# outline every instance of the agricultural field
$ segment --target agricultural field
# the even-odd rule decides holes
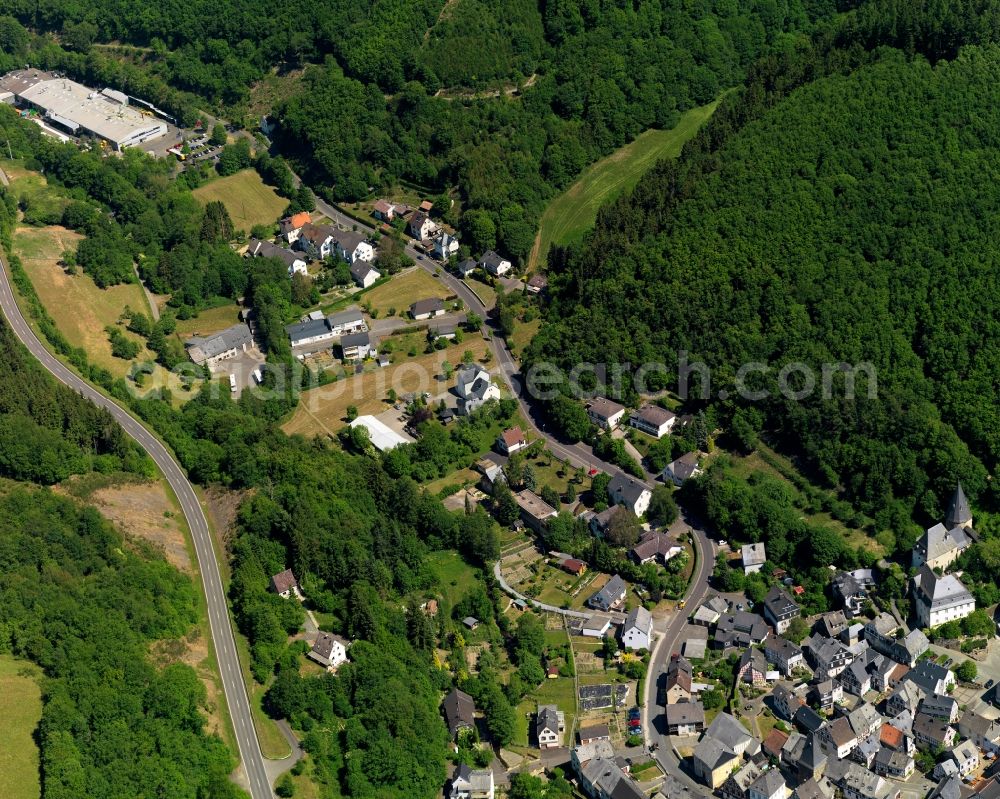
[[[568,244],[580,239],[594,224],[599,208],[620,195],[633,189],[642,175],[661,159],[678,157],[683,146],[712,114],[719,102],[691,109],[682,116],[677,125],[669,130],[648,130],[627,145],[589,167],[571,187],[552,201],[543,214],[528,264],[528,272],[544,264],[550,246]]]
[[[0,716],[4,721],[3,744],[0,748],[0,795],[8,799],[38,799],[40,792],[39,752],[33,738],[42,713],[41,691],[38,682],[42,672],[32,664],[3,654],[0,658]]]
[[[288,204],[287,200],[279,196],[271,187],[264,184],[258,173],[252,169],[246,169],[229,176],[217,178],[193,191],[195,198],[203,204],[213,201],[221,201],[225,206],[237,230],[249,231],[256,224],[274,224]]]
[[[82,236],[61,226],[34,227],[18,226],[14,232],[13,253],[19,256],[38,295],[59,329],[72,345],[83,348],[91,361],[118,376],[125,376],[132,364],[112,356],[110,343],[104,327],[116,324],[126,306],[148,313],[148,305],[142,289],[137,283],[121,284],[104,289],[99,288],[91,277],[80,272],[71,276],[60,264],[62,252],[74,249]],[[151,361],[155,356],[145,350],[140,357]],[[128,338],[141,342],[139,337],[126,332]]]
[[[442,364],[447,361],[454,366],[460,362],[462,354],[467,350],[471,351],[477,362],[481,362],[488,348],[488,343],[478,336],[472,336],[459,345],[390,364],[385,368],[368,371],[304,392],[294,415],[282,426],[286,433],[306,435],[331,434],[346,425],[347,407],[354,405],[360,415],[381,413],[389,407],[385,396],[391,387],[399,394],[428,391],[433,395],[441,394],[454,383],[437,379],[442,374]]]
[[[397,316],[403,316],[412,304],[418,300],[436,297],[444,299],[452,295],[447,287],[438,279],[426,272],[423,268],[415,266],[394,276],[388,281],[362,294],[364,303],[381,317],[387,316],[390,309],[395,307]]]

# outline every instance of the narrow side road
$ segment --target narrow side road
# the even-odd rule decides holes
[[[0,309],[17,337],[33,356],[57,379],[100,407],[107,409],[121,426],[147,453],[160,469],[179,500],[193,539],[208,610],[211,634],[216,653],[225,696],[252,799],[273,799],[274,795],[271,789],[253,723],[248,695],[244,684],[221,577],[206,517],[193,487],[167,448],[127,411],[95,389],[49,352],[28,325],[15,301],[6,262],[0,260]]]
[[[666,720],[657,703],[658,688],[665,675],[670,656],[674,652],[679,640],[683,637],[689,615],[706,596],[709,586],[709,579],[714,568],[715,552],[714,544],[700,521],[686,514],[684,518],[691,530],[694,545],[697,551],[698,563],[686,596],[687,607],[684,611],[676,612],[662,635],[658,640],[651,655],[645,686],[646,692],[643,709],[643,728],[646,733],[646,743],[656,747],[655,756],[666,774],[674,777],[698,795],[705,789],[693,781],[689,775],[682,770],[670,744],[670,738],[666,733]]]
[[[439,279],[464,302],[466,308],[484,319],[484,330],[488,329],[492,351],[500,373],[512,394],[519,402],[520,408],[530,430],[535,436],[545,439],[547,446],[553,454],[575,466],[587,469],[596,468],[613,475],[623,473],[621,469],[612,463],[598,459],[584,443],[565,444],[544,430],[544,424],[529,401],[520,368],[497,329],[488,318],[489,310],[464,281],[447,271],[443,265],[418,252],[408,241],[405,246],[405,252],[414,262],[432,275],[439,275]],[[373,225],[365,225],[346,215],[334,206],[316,196],[316,208],[336,224],[347,229],[357,228],[369,234],[376,232]],[[645,482],[651,486],[657,476],[647,471]]]

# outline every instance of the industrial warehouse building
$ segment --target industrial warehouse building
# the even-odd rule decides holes
[[[15,104],[22,107],[35,109],[43,114],[45,121],[75,136],[90,135],[106,141],[116,151],[167,135],[167,124],[163,121],[144,114],[129,106],[127,95],[111,89],[97,92],[67,78],[56,77],[51,73],[30,69],[12,72],[0,78],[0,91],[10,93]]]

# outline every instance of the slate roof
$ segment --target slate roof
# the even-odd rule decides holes
[[[248,325],[244,323],[239,323],[224,330],[207,337],[193,338],[186,341],[186,346],[192,351],[191,355],[193,359],[200,362],[217,356],[233,349],[240,349],[253,342],[253,337]]]
[[[774,619],[782,620],[790,616],[797,616],[800,612],[800,607],[790,598],[786,592],[777,586],[773,586],[765,597],[764,602],[765,608],[771,615]]]
[[[620,495],[623,502],[627,503],[630,508],[635,506],[643,494],[650,491],[645,485],[629,475],[619,473],[612,478],[608,485],[608,494],[615,502]]]
[[[453,736],[460,729],[464,727],[471,727],[474,723],[475,704],[471,696],[457,689],[453,689],[445,698],[442,703],[442,707],[449,729]]]
[[[629,612],[626,617],[621,630],[625,632],[633,628],[637,628],[651,638],[652,632],[652,617],[649,611],[643,605],[638,605]]]
[[[955,575],[949,573],[939,577],[925,564],[914,578],[914,582],[923,601],[933,609],[941,608],[964,603],[972,599],[972,595]]]
[[[426,314],[432,314],[445,309],[444,301],[441,298],[435,297],[418,300],[413,303],[410,308],[411,312],[414,317]]]
[[[676,725],[688,725],[698,723],[704,724],[705,718],[705,714],[704,709],[700,701],[694,702],[682,702],[667,705],[665,709],[666,720],[668,727]]]
[[[346,640],[337,635],[325,632],[319,632],[317,639],[311,650],[324,659],[329,659],[332,653],[335,643],[341,643],[345,648],[349,645]]]
[[[589,605],[601,607],[610,607],[619,600],[621,596],[626,590],[626,585],[623,579],[616,573],[605,585],[588,600]]]
[[[949,526],[953,527],[965,524],[972,521],[972,516],[969,504],[960,481],[959,481],[954,492],[949,504],[945,519],[945,523]]]
[[[706,730],[706,736],[711,736],[733,750],[746,743],[751,737],[745,727],[731,715],[727,713],[719,713]]]
[[[781,788],[785,787],[785,781],[779,770],[775,768],[771,768],[762,774],[752,783],[751,788],[765,796],[773,796]]]

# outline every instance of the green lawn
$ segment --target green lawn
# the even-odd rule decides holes
[[[554,704],[565,713],[566,732],[563,741],[564,745],[572,741],[574,720],[576,715],[576,698],[574,682],[572,678],[561,677],[556,679],[547,679],[536,689],[530,693],[516,708],[517,721],[514,744],[527,747],[530,736],[529,727],[533,721],[537,705]],[[526,714],[530,714],[530,719],[525,718]]]
[[[258,173],[252,169],[246,169],[229,176],[213,180],[192,192],[196,199],[203,204],[213,201],[221,201],[227,209],[236,229],[248,231],[256,224],[274,224],[288,204],[287,200],[279,196],[271,187],[264,184]]]
[[[38,799],[40,794],[39,754],[33,737],[42,713],[41,692],[37,681],[40,671],[30,663],[7,656],[0,656],[0,715],[3,719],[3,743],[0,747],[0,795],[7,799]]]
[[[427,556],[427,563],[438,578],[442,593],[451,607],[477,584],[476,570],[464,561],[455,551],[444,550],[432,553]]]
[[[763,472],[783,482],[795,496],[798,504],[807,501],[802,492],[786,475],[796,473],[794,465],[785,457],[777,453],[762,443],[758,443],[756,451],[747,456],[731,455],[735,473],[748,478],[753,472]],[[817,511],[809,514],[803,512],[803,517],[813,524],[830,530],[844,539],[850,548],[862,547],[880,557],[886,554],[883,546],[861,529],[852,529],[826,512]],[[824,490],[822,492],[835,499],[832,492]],[[772,464],[780,465],[780,470]]]
[[[176,333],[182,340],[197,335],[205,335],[217,332],[238,323],[239,307],[234,303],[228,303],[220,306],[203,310],[196,317],[184,320],[178,320],[176,326]]]
[[[569,189],[551,202],[542,217],[538,234],[529,260],[528,271],[545,262],[549,247],[553,244],[568,244],[578,239],[594,224],[599,208],[621,194],[634,188],[640,177],[660,159],[677,156],[686,141],[693,137],[699,128],[713,113],[718,103],[714,103],[692,109],[682,115],[677,125],[669,130],[648,130],[627,145],[589,167]]]

